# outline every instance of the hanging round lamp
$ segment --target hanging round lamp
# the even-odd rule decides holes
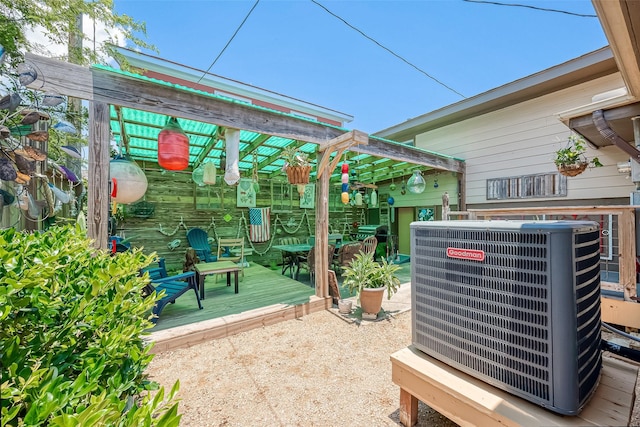
[[[426,187],[426,183],[419,170],[415,170],[407,182],[407,189],[412,193],[419,194],[423,193]]]
[[[205,185],[203,180],[204,178],[204,164],[200,164],[197,168],[193,170],[192,175],[192,180],[199,186],[203,186]]]
[[[183,170],[187,168],[189,163],[189,139],[180,126],[175,117],[169,117],[167,123],[158,136],[158,162],[161,167],[168,170]]]
[[[142,198],[146,191],[148,184],[147,179],[143,171],[135,162],[119,157],[110,161],[110,175],[115,191],[112,191],[112,200],[118,203],[125,204],[132,203]]]

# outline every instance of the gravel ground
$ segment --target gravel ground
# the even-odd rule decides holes
[[[405,312],[378,322],[348,323],[332,312],[323,311],[310,315],[195,346],[156,355],[149,368],[150,377],[169,390],[176,380],[180,380],[179,411],[182,415],[181,426],[240,426],[244,427],[261,426],[398,426],[399,388],[391,380],[390,355],[411,344],[411,312]],[[454,423],[420,402],[419,407],[418,426],[451,427]],[[637,383],[635,404],[630,425],[640,425],[640,383]]]
[[[382,321],[357,323],[347,323],[331,312],[323,311],[294,320],[284,322],[195,346],[156,355],[148,371],[153,379],[169,389],[176,380],[180,380],[180,412],[183,426],[377,426],[398,426],[399,387],[392,382],[390,354],[411,344],[411,313],[406,312]],[[455,426],[457,425],[425,405],[419,403],[419,426]]]

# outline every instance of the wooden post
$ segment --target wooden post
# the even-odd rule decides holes
[[[93,247],[106,250],[108,237],[109,187],[110,129],[109,122],[109,107],[107,103],[93,101],[91,104],[89,121],[90,125],[89,140],[88,189],[88,203],[87,234],[89,238],[93,240]]]
[[[624,287],[624,300],[629,301],[636,296],[636,261],[635,232],[635,212],[631,209],[626,209],[621,211],[618,217],[619,225],[618,223],[619,258],[619,283]]]
[[[402,424],[406,427],[411,427],[417,424],[418,418],[418,399],[403,388],[400,388],[400,396],[399,419]]]
[[[325,173],[320,175],[316,184],[316,207],[315,248],[315,286],[316,296],[323,298],[329,296],[328,291],[328,236],[329,232],[328,225],[328,204],[329,182],[331,173]],[[329,150],[318,151],[317,164],[321,164],[325,158],[330,155]]]

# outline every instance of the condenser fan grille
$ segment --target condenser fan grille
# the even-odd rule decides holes
[[[577,397],[568,399],[583,403],[594,388],[599,376],[601,358],[598,351],[600,310],[599,299],[599,232],[595,223],[589,223],[588,231],[583,233],[566,232],[555,221],[550,230],[511,224],[504,229],[491,229],[492,222],[473,222],[465,228],[465,221],[412,224],[412,262],[413,334],[416,347],[452,365],[537,403],[553,408],[558,392],[556,385],[558,367],[552,352],[558,351],[557,322],[569,322],[560,328],[569,328],[576,340],[565,357],[577,359],[579,372],[568,379],[575,384]],[[563,252],[554,233],[559,227],[566,239],[567,250]],[[557,260],[552,258],[562,255],[567,261],[559,270]],[[566,319],[552,319],[552,313],[565,313]],[[558,412],[571,413],[573,409],[556,408]],[[559,298],[557,287],[564,287]]]

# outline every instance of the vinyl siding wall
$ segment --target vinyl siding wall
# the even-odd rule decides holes
[[[587,157],[597,156],[605,167],[594,169],[589,169],[581,175],[567,179],[567,196],[561,197],[526,199],[486,200],[486,179],[556,172],[553,162],[555,151],[565,146],[570,129],[558,119],[557,113],[591,103],[593,95],[624,86],[620,74],[614,74],[554,93],[422,134],[416,136],[416,146],[465,159],[467,168],[466,185],[466,199],[468,206],[507,203],[538,204],[542,201],[551,201],[565,205],[584,204],[587,199],[597,203],[601,199],[627,199],[635,186],[629,178],[617,172],[617,163],[627,161],[630,157],[614,146],[610,146],[597,150],[589,149]]]

